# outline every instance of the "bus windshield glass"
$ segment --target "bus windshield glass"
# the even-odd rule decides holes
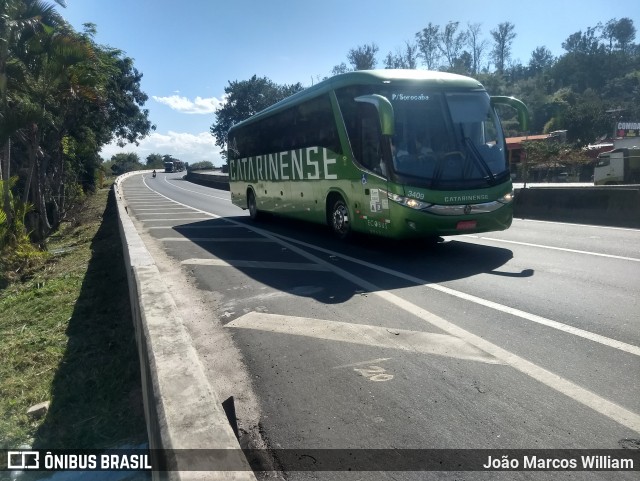
[[[412,183],[426,184],[432,188],[443,189],[455,189],[486,186],[505,181],[509,175],[505,152],[505,145],[502,130],[487,92],[422,93],[391,93],[387,95],[394,107],[395,121],[395,134],[392,140],[393,168],[397,176],[412,178]]]

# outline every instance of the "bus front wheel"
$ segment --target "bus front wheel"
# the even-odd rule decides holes
[[[346,203],[342,198],[338,198],[333,204],[330,216],[331,226],[334,233],[339,239],[347,239],[351,233],[351,222],[349,212]]]
[[[259,217],[259,212],[257,208],[257,204],[255,195],[252,189],[247,192],[247,205],[249,212],[250,218],[254,221],[258,220],[260,216]]]

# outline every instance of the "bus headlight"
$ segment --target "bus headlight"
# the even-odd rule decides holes
[[[514,199],[513,192],[508,192],[502,197],[498,199],[497,199],[499,203],[506,204],[511,203],[513,200]]]
[[[393,201],[401,205],[417,210],[421,210],[433,205],[428,203],[420,201],[414,198],[410,198],[391,193],[388,193],[388,198]]]

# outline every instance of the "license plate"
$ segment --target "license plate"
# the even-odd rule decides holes
[[[461,221],[457,223],[456,229],[459,230],[472,230],[476,228],[477,223],[478,222],[474,220],[471,220],[467,221]]]

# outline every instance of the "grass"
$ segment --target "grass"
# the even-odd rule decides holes
[[[141,397],[139,363],[136,350],[121,243],[118,230],[115,200],[109,189],[101,189],[89,198],[59,233],[50,239],[48,259],[25,280],[11,284],[0,291],[0,438],[0,449],[14,449],[22,445],[46,449],[103,448],[147,441]],[[36,420],[27,415],[28,407],[44,401],[51,401],[46,417]]]

